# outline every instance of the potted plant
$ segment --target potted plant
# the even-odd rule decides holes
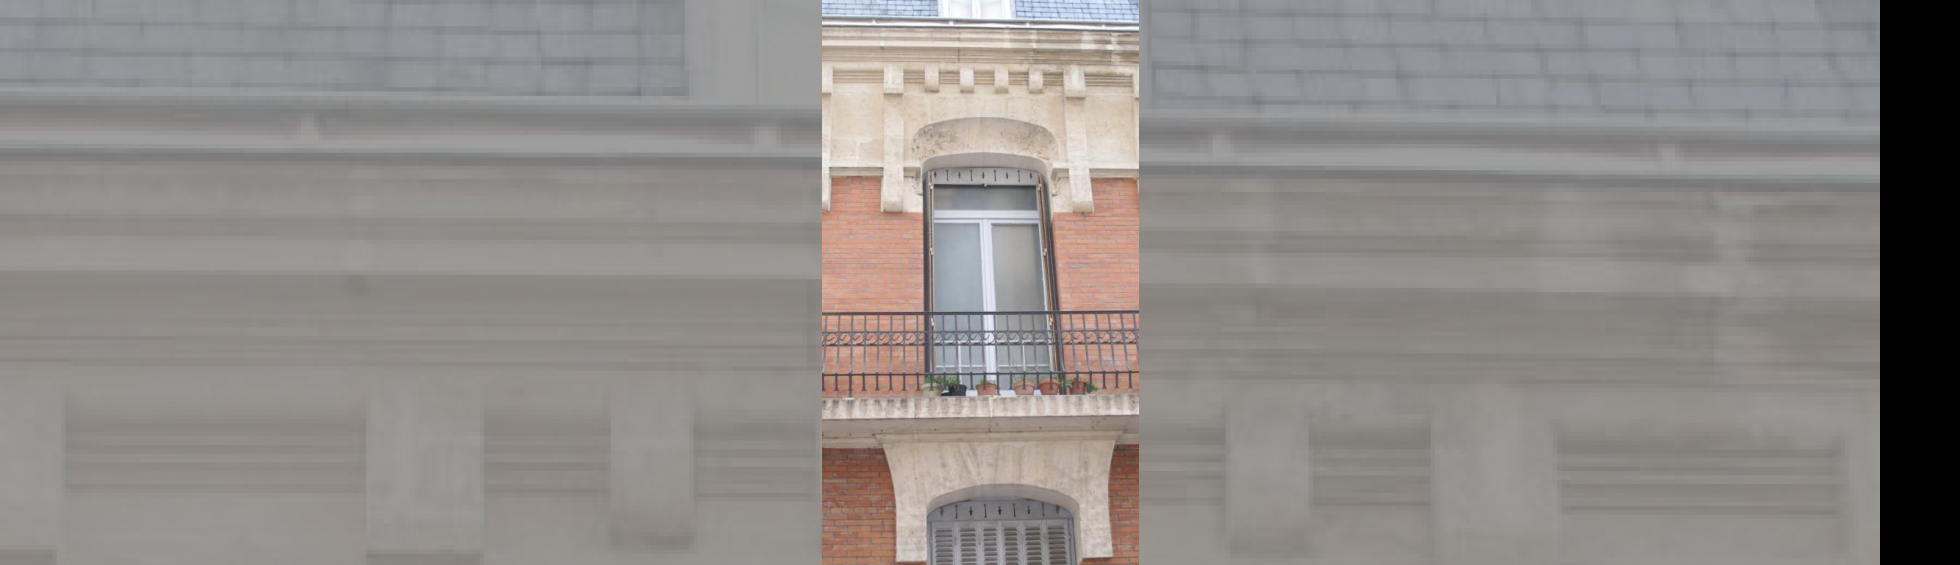
[[[960,377],[956,375],[934,375],[930,378],[934,379],[939,392],[936,396],[957,397],[963,397],[968,395],[968,387],[962,383]]]
[[[922,378],[920,389],[922,396],[929,397],[935,397],[945,395],[949,390],[952,384],[951,379],[940,375],[928,375]]]
[[[999,387],[992,377],[982,377],[980,381],[974,388],[980,396],[995,396],[999,394]]]
[[[1031,396],[1035,394],[1039,387],[1034,381],[1025,379],[1015,381],[1011,387],[1017,396]]]
[[[1051,378],[1042,381],[1037,384],[1037,388],[1041,395],[1059,395],[1063,387],[1062,383]]]
[[[1088,394],[1094,392],[1098,389],[1094,384],[1079,378],[1069,379],[1068,386],[1069,394],[1076,395]]]

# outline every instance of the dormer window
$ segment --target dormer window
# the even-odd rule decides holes
[[[1013,17],[1014,13],[1011,0],[940,0],[940,13],[942,17],[951,18],[980,19],[1009,19]]]

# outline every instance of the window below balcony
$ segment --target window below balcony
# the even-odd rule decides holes
[[[1013,499],[977,499],[943,506],[928,515],[930,565],[1073,565],[1073,516],[1061,506],[1031,500]]]

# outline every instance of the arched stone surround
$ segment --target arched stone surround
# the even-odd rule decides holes
[[[891,470],[896,514],[896,557],[899,562],[922,562],[928,558],[927,516],[933,509],[951,502],[985,496],[1008,496],[1042,501],[1066,507],[1076,516],[1075,540],[1079,559],[1108,558],[1113,554],[1108,493],[1111,461],[1120,431],[1106,431],[879,434]]]

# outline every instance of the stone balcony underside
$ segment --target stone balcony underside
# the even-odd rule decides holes
[[[1106,558],[1113,555],[1108,494],[1110,460],[1116,443],[1136,443],[1141,402],[1136,394],[990,397],[920,397],[824,399],[822,408],[824,447],[882,448],[892,471],[896,519],[896,552],[899,562],[913,562],[927,559],[926,512],[941,505],[978,496],[1010,496],[1035,499],[1066,507],[1077,516],[1076,546],[1083,558]]]

